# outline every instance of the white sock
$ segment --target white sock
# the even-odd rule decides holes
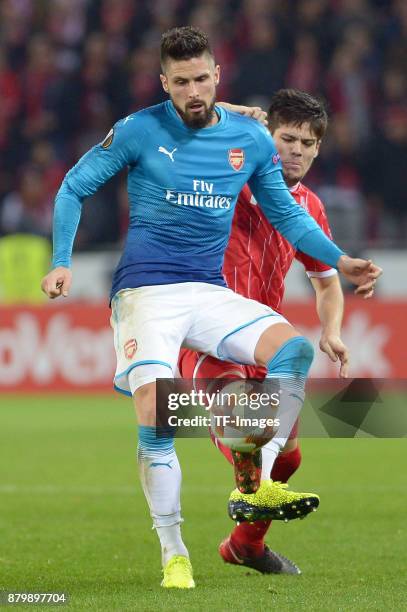
[[[160,453],[138,447],[138,460],[141,483],[148,503],[153,521],[153,526],[156,530],[161,543],[162,553],[162,562],[164,566],[172,556],[177,555],[190,556],[182,540],[180,526],[182,520],[180,503],[181,471],[178,459],[174,449],[169,449],[164,453],[161,449]]]
[[[189,558],[189,553],[182,539],[181,532],[180,523],[178,523],[173,525],[164,527],[155,527],[161,544],[162,562],[163,568],[171,558],[176,555],[181,555]]]
[[[262,467],[261,480],[270,480],[271,471],[273,467],[275,461],[281,450],[286,444],[287,438],[272,438],[267,444],[263,446],[261,450],[262,456]]]
[[[295,378],[286,376],[279,377],[268,374],[266,379],[278,378],[280,389],[280,403],[273,418],[279,418],[280,425],[274,437],[266,444],[262,448],[262,467],[261,480],[270,480],[270,475],[275,461],[279,453],[284,447],[301,410],[305,395],[304,391],[305,377],[299,377]]]

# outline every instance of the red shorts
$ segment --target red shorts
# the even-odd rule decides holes
[[[205,379],[226,378],[233,379],[244,378],[263,379],[266,374],[266,369],[258,366],[245,366],[229,362],[219,360],[211,356],[200,353],[187,349],[182,349],[179,356],[178,367],[182,378],[195,380],[200,378]],[[298,418],[291,431],[288,439],[293,439],[297,437],[298,433]]]

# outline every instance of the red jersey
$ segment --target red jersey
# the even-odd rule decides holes
[[[327,276],[337,273],[334,269],[296,250],[270,223],[258,205],[248,186],[246,184],[239,196],[233,219],[232,230],[224,260],[223,274],[228,287],[241,295],[258,301],[269,306],[274,310],[280,310],[284,292],[284,279],[295,257],[304,265],[308,276]],[[320,226],[327,236],[332,237],[324,206],[318,197],[309,189],[299,182],[291,191],[296,202],[307,210]]]

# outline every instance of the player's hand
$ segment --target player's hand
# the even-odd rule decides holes
[[[340,365],[339,378],[347,378],[349,369],[349,350],[338,335],[322,334],[319,344],[320,350],[328,355],[332,362],[340,361]]]
[[[72,274],[70,268],[58,267],[48,273],[43,279],[41,283],[41,289],[51,300],[60,296],[67,297],[69,292],[72,280]]]
[[[235,112],[254,119],[266,126],[268,125],[267,114],[261,107],[253,107],[241,105],[237,105],[224,102],[217,102],[217,104],[233,112]]]
[[[339,272],[349,281],[358,287],[354,292],[354,293],[361,296],[365,299],[372,297],[377,279],[382,275],[382,269],[374,264],[371,260],[366,260],[358,258],[351,258],[345,255],[344,255],[339,258],[338,267]]]

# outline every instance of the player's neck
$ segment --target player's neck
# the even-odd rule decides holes
[[[292,181],[285,179],[286,184],[290,191],[294,191],[300,186],[301,182],[300,180],[296,180]]]
[[[215,125],[218,123],[220,119],[220,115],[216,109],[215,107],[214,109],[210,121],[207,126],[208,127]]]

